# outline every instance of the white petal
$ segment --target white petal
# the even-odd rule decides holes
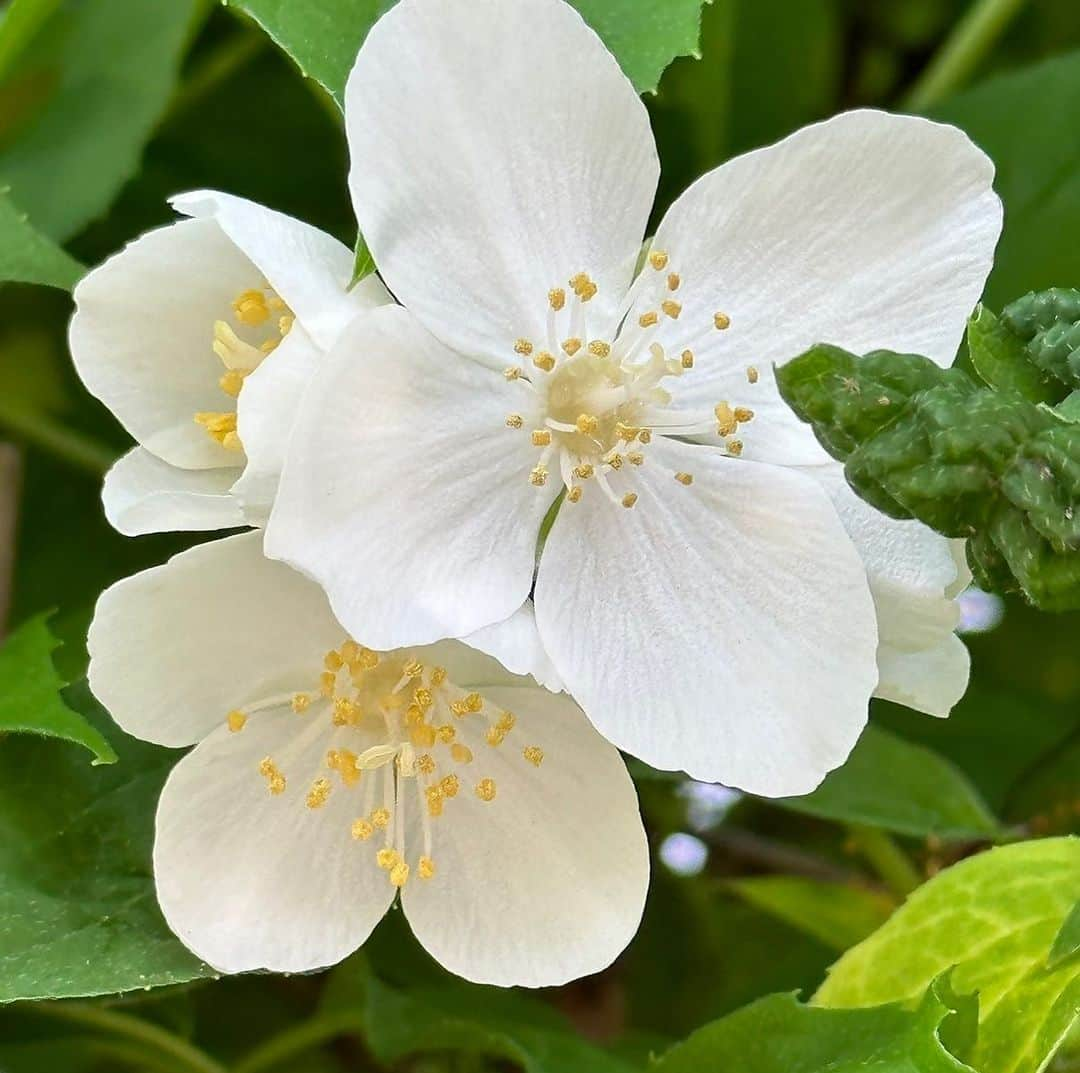
[[[385,650],[465,635],[510,616],[529,595],[539,525],[555,494],[552,484],[538,489],[528,479],[537,454],[529,438],[530,388],[449,352],[401,307],[387,307],[355,320],[323,362],[304,399],[267,535],[267,554],[284,560],[321,582],[340,621],[363,643]],[[526,423],[520,431],[505,427],[507,413],[524,413]]]
[[[588,309],[598,325],[609,321],[631,275],[655,192],[659,166],[645,108],[603,43],[571,7],[559,0],[402,0],[373,27],[360,51],[346,89],[346,124],[351,156],[350,187],[359,225],[392,292],[447,344],[459,351],[505,365],[517,337],[540,340],[545,329],[548,291],[584,270],[601,288]]]
[[[325,652],[345,639],[318,587],[281,564],[262,557],[260,532],[250,532],[193,547],[164,564],[118,582],[101,594],[88,635],[90,689],[122,728],[140,738],[167,746],[187,746],[221,723],[230,710],[280,692],[316,685]]]
[[[351,824],[360,811],[359,787],[347,789],[336,783],[322,808],[307,809],[304,799],[314,779],[325,774],[325,754],[333,739],[318,725],[306,726],[290,709],[258,712],[238,734],[221,727],[178,763],[163,789],[157,812],[154,866],[158,897],[167,922],[180,939],[203,960],[224,973],[263,969],[281,972],[303,972],[335,964],[362,944],[388,908],[395,892],[368,851],[350,837]],[[258,766],[269,755],[286,777],[286,791],[272,796]]]
[[[680,402],[702,406],[735,395],[741,405],[763,408],[746,382],[745,367],[754,364],[761,373],[758,395],[765,397],[772,364],[787,361],[815,342],[826,341],[858,353],[881,348],[924,354],[943,366],[951,363],[989,271],[1001,225],[1002,207],[992,188],[992,161],[958,129],[919,118],[856,110],[803,129],[775,145],[740,156],[702,177],[674,203],[659,227],[654,245],[669,252],[672,267],[681,274],[681,345],[692,348],[698,360],[693,373],[680,383]],[[712,314],[723,310],[732,321],[727,331],[715,331]],[[766,438],[771,432],[755,422],[753,437]]]
[[[601,739],[571,699],[533,688],[486,689],[484,699],[514,712],[518,724],[501,747],[474,746],[475,759],[458,797],[447,803],[444,814],[432,822],[435,875],[431,880],[411,879],[403,890],[402,905],[418,941],[447,969],[475,982],[505,986],[553,986],[604,969],[627,945],[639,925],[648,883],[649,855],[634,788],[618,752]],[[481,802],[473,788],[481,777],[495,779],[496,799]],[[543,748],[544,760],[538,768],[524,760],[521,746],[533,744]]]
[[[866,721],[868,701],[877,680],[875,614],[862,564],[826,494],[810,479],[791,470],[726,457],[714,449],[662,440],[652,443],[644,467],[612,483],[619,493],[632,488],[640,497],[633,510],[622,509],[590,487],[580,503],[561,507],[541,557],[535,597],[538,628],[558,672],[602,734],[620,747],[661,769],[682,769],[701,781],[718,781],[769,797],[807,793],[845,759]],[[691,472],[694,484],[686,488],[672,478],[675,471]]]
[[[102,497],[106,517],[112,526],[127,536],[170,531],[197,531],[233,528],[247,524],[239,503],[229,492],[239,471],[235,469],[188,470],[172,466],[140,447],[136,447],[120,458],[105,475]]]
[[[245,378],[243,388],[237,401],[237,429],[247,457],[247,465],[233,490],[252,524],[265,525],[275,498],[300,401],[322,358],[321,353],[298,321],[278,347],[267,356],[254,371]]]
[[[894,644],[884,635],[879,645],[878,660],[880,680],[874,695],[940,718],[947,717],[953,707],[966,692],[970,674],[970,655],[962,640],[952,632],[953,627],[939,631],[937,644],[922,646],[913,651]],[[887,629],[884,616],[879,620],[883,631]],[[910,619],[914,610],[909,608],[907,614]]]
[[[185,468],[235,467],[242,457],[218,445],[193,419],[196,412],[225,410],[229,401],[218,386],[223,365],[212,349],[214,322],[226,316],[237,293],[261,285],[261,273],[212,221],[183,221],[146,233],[85,276],[74,290],[76,309],[68,334],[73,361],[84,383],[114,414],[135,440],[166,462]]]
[[[508,670],[520,675],[530,675],[541,685],[556,692],[562,689],[562,683],[542,644],[536,625],[533,603],[529,599],[505,621],[493,624],[463,638],[463,642],[494,657]]]
[[[372,274],[350,291],[348,287],[353,273],[354,253],[336,239],[308,224],[245,199],[219,192],[203,190],[177,195],[169,200],[176,210],[189,216],[215,220],[224,232],[261,271],[320,347],[330,348],[339,333],[356,314],[391,300],[378,278]]]

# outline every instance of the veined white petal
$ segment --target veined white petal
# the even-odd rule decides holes
[[[669,252],[672,267],[681,274],[681,346],[691,347],[697,359],[694,372],[679,383],[680,405],[710,405],[723,397],[743,401],[767,418],[748,431],[747,445],[761,441],[757,456],[776,438],[772,461],[800,462],[778,428],[784,410],[770,387],[772,364],[784,362],[816,342],[826,341],[860,354],[876,348],[924,354],[942,365],[950,364],[989,271],[1001,226],[1002,207],[992,188],[993,164],[959,129],[924,119],[865,110],[845,113],[800,130],[775,145],[739,156],[699,179],[674,203],[659,227],[654,243]],[[749,364],[761,371],[758,387],[748,390],[744,371]],[[728,315],[731,327],[717,332],[712,318],[718,310]]]
[[[538,527],[557,491],[551,486],[536,488],[528,478],[537,456],[528,436],[531,389],[449,351],[403,309],[389,306],[355,320],[323,362],[304,399],[267,534],[267,554],[288,562],[321,583],[337,616],[354,637],[381,651],[465,635],[510,616],[524,602],[531,586]],[[506,417],[512,410],[524,415],[522,429],[507,428]]]
[[[86,275],[74,289],[76,308],[68,338],[75,367],[89,391],[101,400],[138,443],[167,463],[184,468],[235,467],[242,456],[217,444],[194,419],[195,413],[224,411],[229,400],[217,385],[224,369],[212,348],[215,321],[225,317],[238,293],[261,284],[260,272],[212,220],[186,220],[146,233]]]
[[[493,624],[463,638],[462,642],[494,657],[508,670],[520,675],[530,675],[541,685],[552,691],[562,690],[562,684],[557,672],[544,648],[536,626],[533,603],[529,599],[512,615],[502,622]]]
[[[172,747],[195,743],[224,720],[228,711],[307,682],[316,685],[325,652],[343,641],[346,634],[333,618],[321,589],[308,580],[261,554],[262,533],[249,532],[196,546],[157,566],[116,583],[100,596],[88,636],[90,688],[121,727],[139,738]]]
[[[336,785],[319,809],[306,807],[305,798],[315,779],[326,774],[327,735],[318,725],[306,725],[287,708],[260,712],[237,734],[222,725],[177,764],[163,788],[157,811],[154,868],[158,898],[169,926],[192,951],[218,970],[232,973],[259,969],[301,973],[337,963],[363,943],[392,902],[394,890],[369,854],[350,837],[351,822],[360,813],[362,788]],[[285,778],[284,791],[273,795],[259,766],[268,757]]]
[[[346,124],[351,156],[350,187],[359,225],[392,292],[443,342],[462,353],[505,366],[518,337],[540,342],[545,331],[548,292],[579,272],[588,272],[600,290],[589,306],[589,319],[607,331],[630,278],[656,190],[659,166],[645,108],[611,54],[573,8],[559,0],[402,0],[375,24],[361,48],[346,88]]]
[[[354,259],[352,251],[331,236],[306,223],[243,198],[204,189],[175,196],[169,200],[176,210],[194,218],[214,220],[265,276],[268,282],[288,305],[315,342],[323,349],[329,348],[349,321],[360,312],[392,301],[377,276],[371,275],[349,291]]]
[[[170,531],[198,531],[234,528],[248,524],[239,503],[229,492],[240,470],[221,468],[202,470],[182,469],[168,464],[141,447],[135,447],[119,459],[105,475],[102,497],[106,517],[112,526],[127,536]]]
[[[827,495],[810,479],[788,469],[725,457],[719,450],[655,439],[641,468],[609,478],[618,495],[632,489],[640,498],[628,511],[589,488],[579,503],[561,507],[541,557],[535,595],[537,622],[543,642],[564,682],[603,735],[620,747],[661,769],[682,769],[698,780],[720,782],[768,797],[807,793],[845,759],[866,721],[868,702],[877,680],[875,614],[863,566]],[[693,475],[689,487],[673,479],[676,471]]]
[[[648,884],[649,854],[633,785],[616,750],[603,741],[571,699],[535,688],[485,689],[485,699],[517,715],[515,729],[497,748],[479,744],[460,793],[432,823],[433,878],[411,878],[401,894],[404,911],[417,938],[444,967],[474,982],[535,987],[556,985],[604,969],[624,949],[639,925]],[[494,781],[494,799],[481,800],[472,784],[483,778]],[[523,749],[531,744],[544,751],[538,766],[524,759]]]

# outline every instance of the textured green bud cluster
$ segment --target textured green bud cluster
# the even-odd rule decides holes
[[[1002,311],[1001,322],[1007,329],[1026,344],[1025,351],[1032,364],[1073,390],[1080,388],[1080,289],[1052,288],[1044,291],[1032,293],[1010,304]]]
[[[799,417],[811,424],[823,447],[844,463],[847,480],[862,498],[893,518],[916,518],[945,535],[968,539],[968,558],[979,584],[1001,591],[1020,591],[1045,610],[1080,609],[1080,424],[1072,420],[1068,400],[1058,408],[1030,400],[1015,389],[996,390],[979,385],[960,368],[942,369],[922,356],[879,351],[860,357],[823,343],[776,370],[781,393]],[[1063,352],[1062,332],[1049,323],[1042,305],[1028,314],[1025,331],[1035,326],[1028,345]]]

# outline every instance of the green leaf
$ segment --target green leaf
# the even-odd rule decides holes
[[[941,1037],[944,1023],[965,1011],[965,1004],[956,1000],[946,985],[931,986],[915,1012],[896,1005],[882,1005],[867,1009],[832,1010],[801,1005],[794,995],[773,995],[702,1028],[666,1053],[651,1068],[658,1073],[700,1073],[704,1070],[744,1073],[881,1073],[959,1073],[970,1069],[946,1049]]]
[[[27,733],[65,740],[82,746],[94,754],[94,764],[111,764],[116,762],[117,756],[108,742],[84,717],[69,707],[60,696],[66,684],[53,666],[52,653],[60,644],[47,625],[48,615],[39,615],[23,624],[0,646],[0,733]]]
[[[148,4],[143,0],[112,0],[108,3],[65,3],[40,29],[35,40],[0,88],[0,101],[8,111],[26,112],[21,121],[5,131],[0,148],[0,180],[11,187],[14,200],[46,235],[61,242],[104,213],[127,180],[138,170],[144,145],[163,114],[174,89],[183,51],[199,5],[193,0],[175,0],[167,4]]]
[[[1080,899],[1073,906],[1056,937],[1047,962],[1048,968],[1053,968],[1071,957],[1080,950]]]
[[[62,249],[35,229],[26,216],[13,203],[6,189],[0,191],[0,280],[36,284],[70,290],[82,274],[83,267]]]
[[[527,1073],[565,1073],[569,1070],[587,1070],[591,1073],[634,1073],[634,1068],[580,1038],[555,1010],[514,991],[505,991],[449,980],[437,987],[401,989],[385,984],[372,970],[368,960],[363,954],[355,956],[334,971],[323,1000],[322,1017],[336,1016],[343,1029],[354,1031],[379,1063],[393,1065],[410,1056],[439,1051],[459,1051],[510,1061]]]
[[[1023,342],[1003,325],[991,310],[980,304],[969,320],[966,337],[970,359],[977,373],[987,385],[997,390],[1016,392],[1031,402],[1054,403],[1061,395],[1060,385],[1033,365],[1028,359]]]
[[[895,907],[894,901],[887,896],[864,887],[791,876],[764,876],[731,880],[725,885],[751,904],[817,939],[834,950],[842,952],[864,939],[886,921]]]
[[[160,789],[178,754],[131,738],[110,727],[120,763],[107,768],[92,768],[34,736],[11,736],[0,745],[0,1003],[21,999],[91,996],[189,981],[214,974],[173,937],[161,916],[154,893],[150,862],[154,813]],[[108,718],[81,686],[68,695],[99,729],[108,725]]]
[[[372,255],[362,235],[358,235],[355,246],[354,266],[352,278],[350,284],[350,289],[376,271],[376,266]]]
[[[0,79],[5,77],[17,58],[60,4],[62,0],[11,0],[0,16]]]
[[[249,14],[296,63],[304,75],[320,83],[343,108],[345,82],[358,52],[373,23],[394,5],[395,0],[224,0]],[[573,0],[575,6],[614,54],[639,92],[655,91],[661,74],[676,56],[696,54],[703,0],[665,0],[656,3],[639,0]]]
[[[864,732],[845,765],[829,774],[817,789],[804,797],[779,799],[773,803],[795,811],[844,823],[858,823],[917,838],[932,835],[948,839],[967,838],[996,838],[1000,826],[966,776],[938,754],[923,746],[913,745],[872,724]]]
[[[996,169],[995,188],[1004,201],[1006,224],[984,300],[997,308],[1026,291],[1063,284],[1080,285],[1080,139],[1076,139],[1075,116],[1080,113],[1080,52],[1072,52],[1015,72],[995,77],[931,110],[931,117],[961,126],[994,162]]]
[[[954,865],[917,890],[880,930],[839,959],[813,1001],[826,1006],[860,1006],[895,1001],[915,1003],[929,982],[954,965],[953,983],[960,992],[979,991],[981,1012],[978,1041],[969,1059],[982,1073],[1039,1073],[1066,1035],[1080,1011],[1080,961],[1073,959],[1048,967],[1047,962],[1056,937],[1080,895],[1080,838],[1058,838],[999,847]]]

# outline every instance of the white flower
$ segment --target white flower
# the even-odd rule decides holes
[[[251,532],[198,546],[157,567],[120,582],[102,594],[89,635],[91,687],[122,727],[141,738],[169,746],[198,745],[172,770],[157,811],[154,869],[159,901],[172,930],[197,954],[220,971],[304,971],[335,963],[361,945],[398,895],[419,942],[448,969],[478,983],[536,986],[558,984],[607,966],[627,944],[639,924],[648,882],[648,851],[632,782],[617,751],[601,739],[574,702],[504,670],[495,660],[457,641],[381,654],[346,639],[317,586],[261,554],[261,533]],[[525,610],[516,619],[511,644],[520,662],[544,674],[545,656]]]
[[[268,551],[321,581],[341,622],[385,648],[466,634],[513,614],[531,592],[540,523],[566,488],[539,560],[534,593],[538,630],[561,679],[608,740],[651,763],[771,796],[806,792],[845,758],[866,720],[868,700],[878,681],[875,611],[863,564],[825,488],[838,470],[778,397],[770,367],[822,339],[858,352],[886,346],[950,361],[989,268],[1002,217],[989,160],[954,127],[873,112],[849,112],[730,162],[699,180],[667,212],[635,277],[659,168],[645,109],[602,42],[562,0],[401,0],[372,30],[360,51],[346,97],[353,205],[382,275],[404,308],[380,310],[351,326],[325,361],[305,401],[268,534]],[[947,544],[883,520],[885,578],[942,602]],[[843,513],[866,555],[877,538],[860,531],[855,502]]]
[[[353,316],[390,300],[374,276],[348,291],[354,258],[343,244],[307,224],[239,198],[204,190],[172,198],[173,207],[190,218],[145,234],[90,273],[77,285],[69,340],[74,363],[87,388],[109,407],[139,445],[118,461],[106,477],[103,499],[109,522],[128,535],[173,529],[202,530],[264,523],[273,499],[297,402],[321,355]]]

